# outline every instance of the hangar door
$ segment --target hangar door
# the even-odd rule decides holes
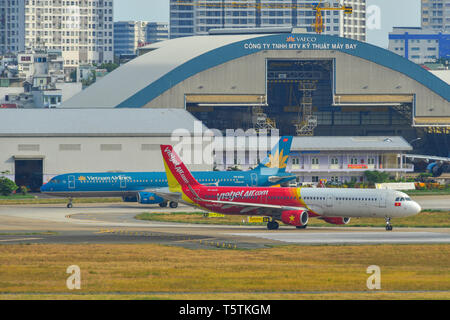
[[[21,158],[15,157],[15,181],[16,185],[20,187],[23,186],[27,187],[31,192],[39,192],[41,187],[43,183],[43,158]]]
[[[276,123],[278,128],[282,129],[282,135],[312,135],[315,127],[318,121],[317,113],[326,110],[330,110],[333,103],[334,79],[334,61],[331,59],[297,59],[293,60],[287,59],[278,60],[270,58],[267,62],[267,80],[268,108],[265,109],[265,113]]]

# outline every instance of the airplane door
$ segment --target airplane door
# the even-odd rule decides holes
[[[120,177],[120,187],[121,189],[125,189],[127,187],[126,178],[124,177]]]
[[[331,207],[333,206],[333,202],[334,198],[332,195],[331,195],[327,196],[327,198],[326,203],[327,207]]]
[[[251,176],[251,185],[254,186],[258,186],[258,175],[256,173],[252,173]]]
[[[76,176],[72,175],[68,177],[68,185],[69,189],[75,189],[75,177]]]
[[[386,194],[384,193],[383,192],[380,196],[379,207],[382,208],[386,208]]]

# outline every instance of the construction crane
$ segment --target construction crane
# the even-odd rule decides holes
[[[203,1],[194,1],[190,2],[182,1],[174,1],[170,4],[181,6],[194,6],[206,8],[216,8],[227,9],[225,8],[244,9],[253,8],[259,12],[263,9],[280,9],[299,10],[309,9],[315,12],[315,21],[312,26],[313,26],[316,33],[321,34],[324,30],[325,27],[322,12],[327,11],[342,11],[346,14],[352,14],[354,9],[350,6],[338,5],[332,8],[329,3],[325,3],[321,0],[316,4],[308,5],[302,5],[282,3],[249,3],[246,1],[224,3],[226,2],[215,3]]]

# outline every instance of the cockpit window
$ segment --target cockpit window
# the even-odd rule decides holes
[[[408,197],[407,196],[406,201],[412,201],[412,199]]]

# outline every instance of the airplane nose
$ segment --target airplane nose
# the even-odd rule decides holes
[[[415,215],[419,214],[422,210],[421,206],[418,203],[414,202],[413,207],[414,209],[413,210]]]

